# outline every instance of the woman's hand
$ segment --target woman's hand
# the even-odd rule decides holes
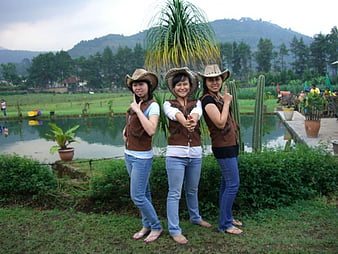
[[[143,101],[142,99],[138,104],[136,101],[136,96],[137,95],[133,94],[133,101],[130,105],[131,109],[137,114],[137,113],[141,112],[141,105]]]
[[[190,115],[187,116],[186,124],[186,128],[187,128],[189,132],[193,132],[197,124],[197,121]]]
[[[224,103],[229,103],[229,105],[232,100],[232,96],[231,94],[227,92],[227,86],[224,86],[224,90],[223,99]]]

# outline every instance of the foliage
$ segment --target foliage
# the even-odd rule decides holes
[[[100,203],[104,201],[107,205],[109,203],[113,208],[117,209],[123,206],[127,206],[130,202],[129,193],[129,177],[126,169],[124,160],[115,160],[111,163],[109,168],[105,168],[102,170],[102,174],[98,175],[92,179],[91,184],[91,188],[92,192],[90,198],[94,202]]]
[[[184,0],[167,0],[166,4],[152,20],[151,29],[148,30],[146,41],[146,49],[147,51],[145,64],[148,69],[154,70],[160,72],[164,72],[173,67],[192,66],[198,69],[202,65],[212,62],[219,62],[220,54],[216,41],[214,32],[205,17],[204,13],[191,3]]]
[[[304,113],[306,120],[320,120],[322,116],[324,108],[327,103],[327,100],[318,94],[316,93],[307,93],[303,100],[300,103],[300,107]]]
[[[77,125],[76,125],[72,127],[65,131],[63,130],[55,124],[53,123],[49,123],[50,127],[51,127],[50,132],[45,135],[50,138],[58,144],[53,146],[50,149],[50,153],[53,154],[59,149],[63,150],[68,148],[68,145],[74,142],[78,142],[75,139],[75,135],[76,135],[75,131],[81,126]]]
[[[15,199],[19,197],[29,197],[38,198],[49,194],[50,193],[55,193],[57,189],[57,184],[56,179],[49,167],[40,165],[38,161],[34,160],[24,157],[20,157],[16,155],[0,155],[0,196],[5,197],[14,197]]]
[[[272,150],[263,150],[260,154],[244,153],[239,157],[239,168],[241,179],[240,189],[234,207],[237,213],[252,213],[258,209],[269,208],[274,208],[291,204],[295,200],[312,198],[317,195],[326,195],[335,194],[337,177],[337,162],[330,154],[326,153],[320,148],[316,149],[298,145],[286,153],[282,149]],[[128,175],[123,160],[114,160],[111,164],[109,169],[103,171],[101,175],[94,178],[91,186],[93,199],[103,207],[127,207],[131,204],[128,197],[129,191],[129,184]],[[221,173],[216,160],[213,156],[203,157],[201,177],[199,187],[199,200],[201,213],[211,217],[217,217],[218,195]],[[168,187],[165,166],[165,158],[154,158],[150,181],[154,204],[158,207],[158,213],[162,216],[166,215],[165,205]],[[182,194],[182,210],[184,210],[184,194]],[[318,161],[322,162],[319,167]]]

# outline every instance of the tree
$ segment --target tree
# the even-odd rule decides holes
[[[9,64],[2,64],[0,65],[2,68],[2,75],[5,80],[10,83],[14,85],[18,85],[21,83],[21,79],[18,74],[17,76],[16,69],[16,68],[15,64],[11,63],[7,63]]]
[[[257,70],[260,72],[269,72],[271,69],[271,62],[273,55],[272,51],[273,49],[273,45],[270,39],[265,39],[261,38],[259,41],[258,46],[258,50],[255,55],[255,57],[258,67],[257,65]]]
[[[310,64],[312,68],[315,72],[316,73],[320,75],[325,76],[326,72],[327,60],[327,36],[324,35],[320,33],[320,34],[314,36],[314,40],[311,44],[309,50],[310,48],[310,55],[309,60],[310,58]]]
[[[333,62],[337,61],[338,57],[338,31],[337,26],[336,26],[331,29],[331,33],[329,34],[327,38],[328,46],[327,52],[328,54],[328,58],[329,68],[332,68],[334,72],[335,75],[337,75],[337,65],[332,65]]]
[[[114,75],[114,82],[117,86],[121,87],[125,87],[125,78],[126,74],[130,74],[131,75],[134,70],[135,66],[133,62],[133,54],[132,50],[128,47],[119,47],[115,56]],[[141,66],[137,66],[137,68],[143,67]]]
[[[133,70],[137,68],[143,67],[145,62],[145,51],[142,47],[141,44],[137,43],[134,48],[133,51],[133,58],[132,56],[133,61],[132,62],[133,66],[130,68],[133,69]]]
[[[148,69],[160,72],[164,72],[173,67],[192,66],[196,69],[207,64],[212,62],[216,63],[220,63],[220,52],[216,42],[216,38],[214,32],[210,26],[202,11],[192,4],[183,0],[167,0],[166,4],[160,12],[153,18],[151,27],[146,36],[146,59],[145,64]]]
[[[282,43],[279,48],[279,55],[281,66],[281,71],[284,71],[285,69],[285,56],[288,56],[289,55],[288,50],[285,44],[283,43]]]
[[[249,76],[248,75],[250,74],[251,64],[251,50],[249,45],[243,42],[240,42],[237,48],[237,52],[236,52],[239,56],[240,60],[240,64],[241,68],[239,72],[240,77],[244,78]]]
[[[102,54],[102,66],[103,78],[104,86],[110,88],[114,80],[114,70],[113,72],[115,62],[114,61],[114,56],[110,47],[106,46]]]
[[[290,45],[290,50],[293,55],[295,61],[291,63],[296,74],[301,75],[303,74],[308,67],[308,61],[309,51],[308,47],[304,44],[303,38],[300,38],[300,40],[298,40],[295,35]]]
[[[60,84],[64,79],[66,79],[73,75],[74,74],[75,66],[73,59],[72,59],[68,53],[68,52],[61,50],[63,51],[57,52],[55,53],[54,60],[55,72],[57,76],[57,80]]]
[[[99,89],[103,87],[103,80],[101,55],[99,52],[94,55],[95,56],[91,56],[87,59],[83,57],[77,59],[76,63],[78,67],[79,71],[79,76],[83,79],[87,80],[88,82],[87,86],[90,88]]]
[[[220,50],[221,54],[222,64],[224,68],[230,69],[232,61],[233,55],[233,48],[232,43],[230,43],[226,42],[228,43],[220,43]]]
[[[28,82],[32,87],[36,87],[43,88],[52,87],[56,81],[58,77],[58,73],[55,67],[55,62],[54,53],[51,52],[47,53],[41,54],[32,59],[32,65],[28,70],[29,75],[28,78]]]

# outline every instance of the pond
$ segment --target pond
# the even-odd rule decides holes
[[[72,146],[76,148],[74,159],[123,158],[124,144],[122,137],[122,130],[125,125],[125,116],[113,116],[115,117],[67,118],[62,118],[37,120],[5,121],[0,121],[0,153],[15,154],[28,156],[46,163],[52,163],[59,159],[58,154],[51,155],[49,152],[50,147],[56,143],[47,139],[46,134],[49,130],[48,122],[53,122],[65,129],[66,129],[79,123],[80,127],[77,132],[77,139],[80,143],[73,143]],[[264,131],[263,142],[268,147],[285,146],[286,143],[285,136],[286,129],[277,116],[273,115],[266,115],[264,118]],[[252,137],[252,130],[253,116],[244,114],[241,118],[241,125],[242,139],[244,143],[246,151],[251,151]],[[164,155],[166,143],[165,139],[162,134],[157,134],[154,140],[155,147],[154,149],[155,155]],[[209,137],[203,137],[203,146],[204,154],[210,154],[210,142]]]

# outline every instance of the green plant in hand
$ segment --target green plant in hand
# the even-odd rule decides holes
[[[51,127],[50,133],[47,133],[46,136],[47,136],[57,143],[57,145],[52,146],[50,149],[50,153],[53,154],[59,149],[64,150],[62,149],[67,149],[69,144],[76,142],[75,137],[76,133],[74,132],[81,126],[77,125],[72,127],[66,131],[64,131],[54,123],[48,123]]]

